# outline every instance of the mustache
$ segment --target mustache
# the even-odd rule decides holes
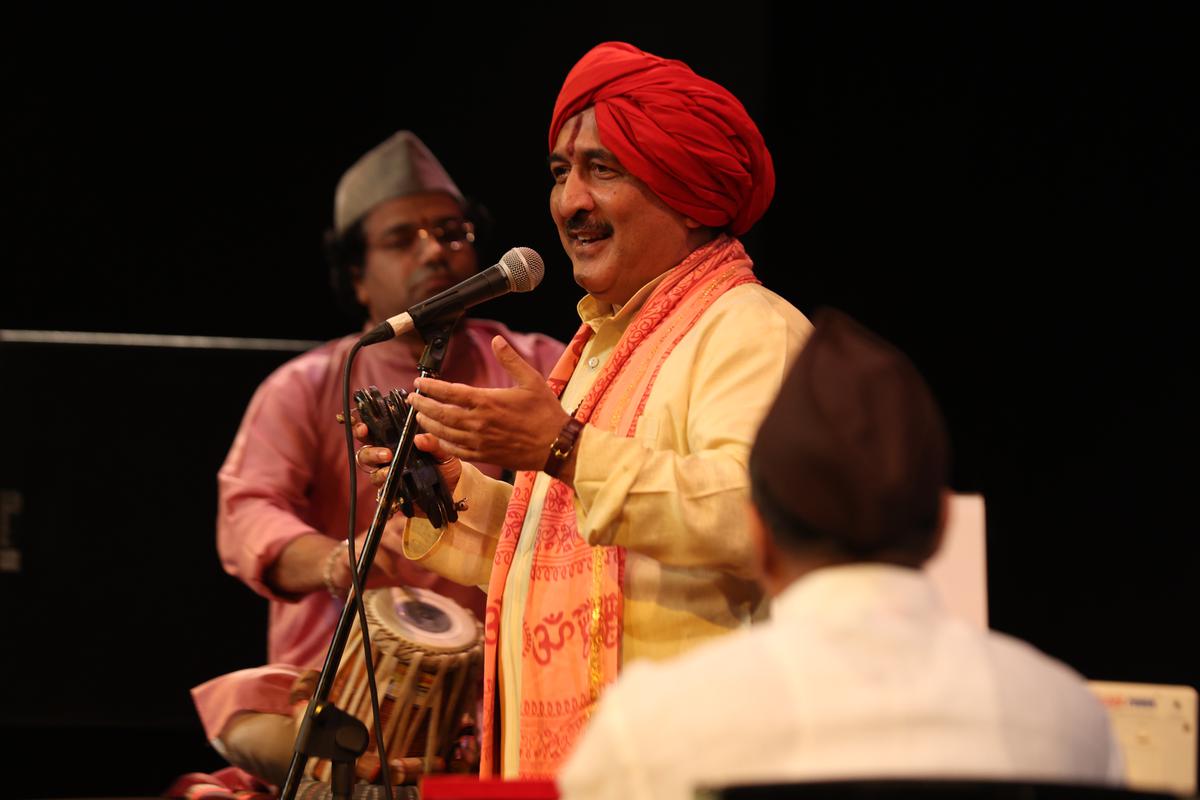
[[[435,263],[424,265],[413,271],[406,282],[409,289],[413,288],[428,282],[434,279],[439,279],[448,282],[451,278],[448,264],[440,261]]]
[[[603,220],[593,219],[581,211],[565,222],[564,228],[567,234],[573,236],[580,236],[596,238],[611,235],[613,231],[611,224]]]

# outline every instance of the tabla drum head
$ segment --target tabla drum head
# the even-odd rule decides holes
[[[392,635],[432,652],[456,652],[471,649],[479,640],[480,626],[473,614],[452,600],[429,590],[415,587],[397,588],[367,593],[366,597],[369,610]]]

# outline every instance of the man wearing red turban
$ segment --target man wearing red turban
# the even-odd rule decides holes
[[[761,135],[737,98],[678,61],[663,59],[619,42],[595,47],[569,72],[555,107],[550,133],[551,214],[585,297],[577,305],[583,324],[547,382],[498,336],[493,350],[518,383],[512,390],[487,390],[423,378],[412,401],[425,432],[417,445],[447,460],[442,474],[467,509],[443,531],[418,520],[394,525],[407,554],[452,580],[487,587],[482,772],[525,777],[553,775],[569,753],[600,694],[632,660],[668,658],[714,636],[742,627],[762,611],[762,591],[753,578],[744,508],[748,493],[747,463],[753,435],[811,326],[797,309],[761,286],[737,237],[765,212],[774,191],[773,165]],[[514,487],[488,479],[458,459],[499,463],[520,471]],[[387,450],[367,450],[362,460],[385,464]]]
[[[653,56],[625,43],[607,43],[594,48],[569,72],[556,103],[550,129],[550,150],[569,119],[592,107],[600,139],[621,163],[671,208],[709,228],[726,229],[736,237],[748,231],[766,210],[774,194],[775,178],[772,160],[761,135],[740,102],[720,85],[696,75],[685,63]]]

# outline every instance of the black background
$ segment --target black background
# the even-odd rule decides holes
[[[401,127],[418,131],[468,193],[484,201],[498,222],[483,263],[520,244],[543,254],[549,274],[536,293],[493,301],[485,312],[515,327],[570,337],[578,294],[547,212],[546,126],[564,73],[592,44],[616,38],[682,61],[733,90],[760,124],[778,167],[777,199],[746,241],[765,283],[806,311],[836,304],[908,351],[942,400],[956,446],[955,489],[984,493],[988,506],[989,603],[993,627],[1024,638],[1097,680],[1200,684],[1194,633],[1195,340],[1185,279],[1196,264],[1196,17],[1187,4],[858,4],[647,7],[621,3],[577,7],[374,7],[250,16],[237,9],[55,10],[8,20],[3,34],[5,227],[0,328],[326,339],[349,329],[330,296],[320,245],[338,175],[362,153]],[[9,797],[159,793],[176,774],[219,767],[193,715],[187,688],[216,674],[263,661],[264,603],[220,570],[213,547],[214,477],[253,387],[287,355],[7,344],[0,347],[4,421],[0,489],[20,490],[26,508],[13,522],[24,570],[0,575],[4,603],[2,732],[15,746]]]

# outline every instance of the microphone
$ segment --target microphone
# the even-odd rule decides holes
[[[444,319],[455,317],[467,308],[509,292],[525,292],[537,287],[544,275],[543,259],[531,248],[517,247],[506,252],[499,262],[428,299],[414,305],[407,311],[389,318],[366,333],[360,340],[360,346],[365,346],[403,335],[415,329],[419,331]]]

